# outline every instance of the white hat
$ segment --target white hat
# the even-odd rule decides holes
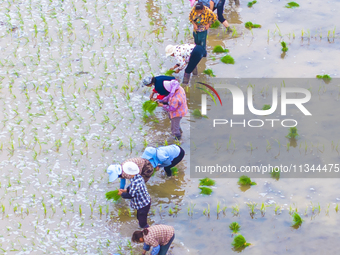
[[[176,48],[176,46],[172,45],[167,45],[165,49],[166,55],[166,57],[168,57],[174,53]]]
[[[111,182],[115,181],[122,172],[122,170],[121,165],[117,164],[113,164],[115,165],[111,165],[107,168],[107,172],[109,175],[109,182]]]
[[[124,172],[129,175],[134,175],[139,174],[140,171],[138,165],[132,162],[127,162],[122,165],[122,167]]]

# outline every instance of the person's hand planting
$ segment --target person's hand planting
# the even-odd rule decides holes
[[[128,191],[125,189],[119,189],[118,195],[120,195],[121,197],[122,193],[124,193]]]
[[[158,101],[158,106],[162,107],[164,104],[159,102]]]

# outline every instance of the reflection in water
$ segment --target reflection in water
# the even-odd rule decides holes
[[[165,28],[163,21],[162,15],[159,7],[156,5],[155,4],[153,0],[149,0],[147,1],[146,2],[146,8],[148,16],[148,17],[150,20],[150,25],[156,25],[157,27],[161,27]]]

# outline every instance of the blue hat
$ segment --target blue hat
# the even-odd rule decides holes
[[[122,169],[121,165],[117,164],[113,164],[115,165],[111,165],[107,168],[107,172],[109,175],[109,182],[113,182],[114,181],[118,178],[121,173],[122,175]]]
[[[150,85],[152,81],[152,76],[147,76],[143,78],[142,83],[142,87]]]

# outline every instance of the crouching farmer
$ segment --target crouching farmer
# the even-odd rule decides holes
[[[133,242],[142,243],[144,242],[143,250],[144,250],[142,254],[146,254],[146,252],[150,250],[150,246],[154,247],[153,248],[150,254],[151,255],[166,255],[169,248],[175,237],[174,229],[172,226],[162,225],[155,225],[140,231],[136,231],[133,233],[132,240]]]

